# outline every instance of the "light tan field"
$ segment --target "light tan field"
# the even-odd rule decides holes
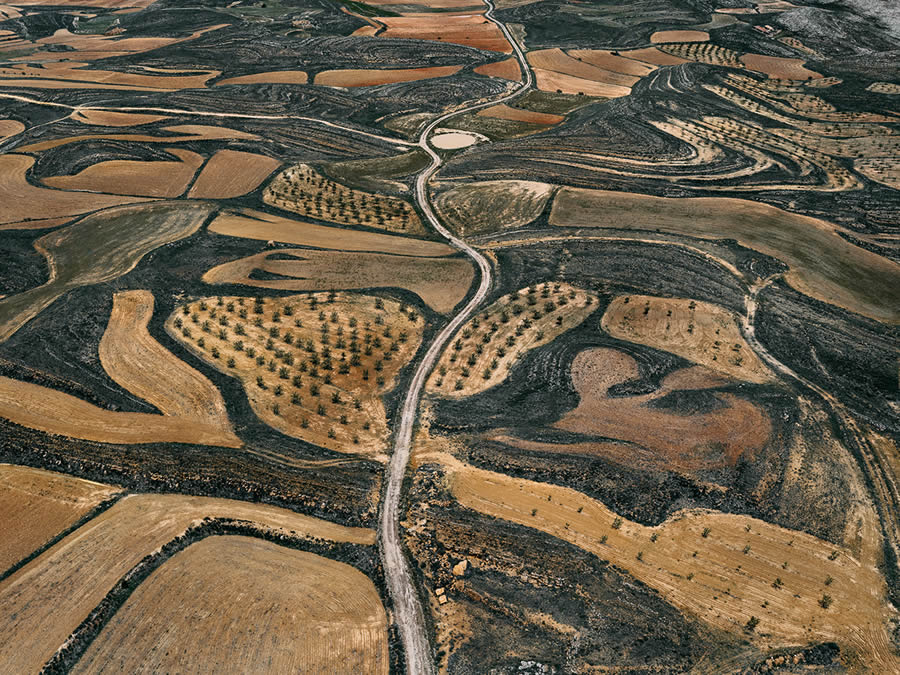
[[[655,65],[619,55],[614,54],[607,50],[577,49],[579,50],[569,50],[568,54],[574,58],[597,67],[606,71],[620,73],[640,78],[652,73],[656,69]]]
[[[167,119],[170,116],[161,115],[115,112],[102,110],[80,109],[73,113],[71,119],[89,125],[113,127],[126,127],[139,126]]]
[[[388,69],[350,69],[322,71],[315,76],[315,84],[320,85],[339,87],[365,87],[392,83],[413,81],[450,76],[460,71],[463,66],[440,66],[438,67],[408,68]]]
[[[215,86],[230,85],[255,84],[259,83],[272,84],[306,84],[308,81],[308,75],[305,71],[295,70],[288,70],[284,71],[271,71],[223,79],[217,82]]]
[[[629,95],[631,91],[629,87],[599,82],[549,70],[534,68],[535,80],[538,88],[543,91],[554,92],[576,95],[582,95],[603,98],[616,98]]]
[[[234,434],[224,401],[219,391],[208,378],[176,357],[151,336],[147,328],[154,306],[154,296],[147,290],[115,292],[109,322],[99,345],[99,358],[104,369],[111,378],[124,388],[157,408],[163,415],[178,418],[185,422],[193,421],[197,426],[218,429],[224,437],[231,437],[233,443],[240,443]]]
[[[26,220],[37,220],[77,214],[117,205],[146,201],[136,197],[124,197],[60,191],[35,187],[27,181],[25,175],[36,161],[31,157],[15,154],[0,155],[0,202],[3,206],[0,216],[0,222],[11,223]]]
[[[25,130],[25,125],[21,122],[14,120],[5,120],[0,120],[0,142],[17,135]]]
[[[386,30],[380,33],[378,37],[391,38],[407,38],[448,42],[490,51],[512,53],[512,48],[498,27],[484,18],[482,13],[461,14],[445,13],[425,13],[394,17],[378,17],[378,21],[386,26]]]
[[[541,113],[519,108],[514,108],[505,104],[500,104],[480,110],[477,115],[481,116],[550,126],[561,123],[565,118],[564,116],[548,113]]]
[[[634,49],[620,52],[624,57],[636,60],[645,63],[659,66],[670,65],[679,65],[688,61],[688,60],[663,51],[655,47],[647,47],[649,48]]]
[[[86,88],[105,88],[172,91],[189,88],[203,88],[208,80],[219,75],[221,71],[204,71],[200,74],[184,75],[171,74],[148,75],[117,71],[94,69],[86,70],[82,68],[88,64],[83,62],[54,63],[52,68],[35,67],[28,65],[21,65],[0,67],[0,84],[11,85],[17,79],[31,78],[32,86],[40,88],[70,88],[77,85]]]
[[[552,185],[531,181],[503,180],[470,183],[441,193],[434,201],[439,213],[461,237],[488,232],[523,227],[540,215],[555,189]]]
[[[254,190],[274,171],[281,165],[280,161],[263,155],[226,149],[222,149],[215,153],[208,161],[188,193],[188,198],[202,198],[227,199],[244,195]]]
[[[576,58],[567,54],[560,49],[556,48],[529,52],[527,57],[531,65],[535,68],[556,72],[591,81],[628,88],[636,84],[640,77],[604,69],[585,61]]]
[[[202,155],[182,149],[166,148],[167,152],[177,157],[179,161],[147,161],[117,160],[101,161],[84,169],[75,175],[47,177],[42,181],[45,185],[58,189],[164,198],[176,198],[184,193],[199,168],[203,165],[204,159]]]
[[[0,573],[36,550],[64,530],[71,526],[100,503],[121,491],[117,488],[38,469],[7,464],[0,464],[0,520],[3,524],[3,546],[0,550]]]
[[[892,95],[896,95],[900,94],[900,84],[881,82],[874,82],[866,87],[866,90],[875,93]]]
[[[359,453],[382,457],[390,433],[381,396],[394,388],[396,374],[412,359],[421,341],[425,321],[399,302],[355,294],[335,294],[332,302],[326,293],[264,300],[260,303],[238,297],[209,298],[180,306],[166,322],[166,330],[186,348],[213,367],[241,381],[254,412],[268,425],[286,434],[338,452]]]
[[[11,673],[36,672],[56,651],[79,624],[125,574],[145,557],[206,517],[241,519],[284,534],[295,532],[301,535],[368,545],[374,544],[376,534],[370,529],[349,528],[275,507],[221,499],[172,495],[145,494],[126,497],[0,583],[0,631],[6,637],[0,644],[0,660]]]
[[[100,633],[71,672],[97,673],[198,671],[256,673],[389,673],[387,618],[378,593],[370,579],[352,566],[310,553],[284,548],[266,541],[242,536],[214,536],[203,540],[174,555],[141,584]]]
[[[665,30],[663,31],[658,31],[652,34],[650,40],[652,44],[671,43],[692,43],[707,42],[710,36],[706,31],[686,30]]]
[[[805,60],[780,57],[767,56],[749,53],[744,55],[739,58],[748,69],[765,74],[770,78],[788,80],[803,80],[821,78],[821,74],[805,68]]]
[[[564,332],[582,323],[596,308],[594,295],[566,284],[545,285],[522,289],[496,301],[465,324],[454,337],[454,341],[444,352],[426,384],[426,392],[459,399],[487,390],[505,380],[513,366],[528,352],[550,342]]]
[[[664,198],[622,193],[564,188],[557,193],[550,215],[550,223],[561,226],[590,227],[612,226],[618,229],[654,230],[707,238],[735,238],[743,245],[784,261],[790,268],[784,278],[797,290],[818,299],[878,320],[893,323],[900,322],[900,265],[848,242],[838,234],[838,226],[825,221],[784,211],[768,205],[732,198]]]
[[[513,58],[504,60],[475,67],[473,71],[484,76],[496,77],[513,81],[521,81],[522,73],[517,59]]]
[[[73,219],[69,216],[58,218],[50,218],[34,220],[27,220],[10,223],[0,224],[0,231],[18,229],[42,229],[54,227],[64,224]]]
[[[258,136],[244,132],[223,127],[202,125],[174,125],[161,130],[184,135],[162,136],[153,136],[137,134],[108,134],[75,136],[40,142],[17,148],[17,152],[30,153],[38,152],[77,142],[100,140],[113,140],[130,141],[138,143],[171,143],[210,140],[227,140],[231,139],[248,140],[258,140]]]
[[[614,337],[670,352],[731,378],[757,383],[771,382],[775,377],[746,343],[738,327],[738,318],[726,309],[705,302],[688,299],[635,295],[617,297],[608,306],[601,322],[602,329]]]
[[[897,672],[900,662],[891,649],[886,626],[893,615],[885,601],[886,586],[874,562],[863,562],[852,557],[850,552],[806,534],[779,527],[754,518],[699,510],[678,512],[658,527],[646,527],[619,517],[600,502],[571,489],[506,476],[466,465],[446,453],[419,454],[416,462],[439,461],[449,473],[452,492],[461,505],[486,514],[540,530],[571,543],[606,560],[658,591],[668,603],[712,626],[741,635],[764,649],[834,640],[841,646],[842,660],[855,672]],[[753,615],[760,620],[754,633],[744,629]],[[826,594],[832,601],[827,609],[820,604]]]
[[[296,291],[320,291],[334,289],[402,288],[414,293],[437,312],[448,313],[465,297],[474,276],[472,265],[466,260],[459,258],[430,258],[371,253],[298,249],[280,249],[265,252],[218,265],[205,273],[202,280],[210,284],[240,284],[262,288]],[[252,278],[251,274],[258,270],[281,278]],[[271,259],[276,253],[281,259]]]
[[[424,228],[417,214],[409,202],[399,198],[370,193],[352,188],[324,177],[305,164],[299,164],[285,170],[276,176],[265,189],[262,200],[267,204],[305,216],[339,224],[360,225],[392,231],[415,234],[424,232]]]
[[[226,211],[217,216],[208,227],[209,231],[223,235],[335,250],[380,252],[398,255],[421,257],[441,257],[455,254],[456,250],[444,243],[365,231],[353,231],[349,238],[347,229],[325,226],[277,216],[249,209],[242,209],[238,211]]]

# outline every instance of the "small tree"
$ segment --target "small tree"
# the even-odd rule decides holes
[[[745,626],[745,630],[748,632],[753,632],[759,624],[759,619],[755,616],[751,616]]]

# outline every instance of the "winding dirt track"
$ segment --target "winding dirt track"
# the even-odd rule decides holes
[[[450,112],[435,119],[421,132],[418,144],[431,158],[431,163],[416,176],[415,199],[426,221],[451,244],[471,258],[480,270],[480,283],[473,296],[434,339],[416,370],[402,408],[392,456],[387,469],[379,523],[379,543],[396,622],[404,648],[408,673],[429,675],[434,672],[434,661],[426,630],[422,609],[402,546],[399,531],[399,514],[403,480],[409,460],[412,434],[420,398],[426,379],[447,342],[484,300],[492,284],[491,266],[484,256],[445,228],[434,213],[427,187],[429,180],[443,163],[442,158],[429,146],[428,138],[433,131],[454,117],[511,101],[532,88],[534,77],[521,48],[504,23],[494,18],[494,0],[482,0],[487,7],[484,17],[498,26],[510,44],[525,76],[521,85],[510,94]]]

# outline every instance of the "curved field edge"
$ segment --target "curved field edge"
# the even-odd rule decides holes
[[[97,641],[103,639],[103,634],[113,627],[112,621],[130,608],[126,605],[136,592],[140,593],[136,601],[151,591],[141,584],[153,583],[155,577],[168,571],[166,563],[183,551],[194,552],[194,544],[208,543],[218,538],[246,538],[275,545],[286,551],[299,551],[328,561],[337,567],[347,567],[344,581],[368,582],[369,587],[360,589],[378,603],[379,615],[370,630],[383,634],[376,641],[374,654],[368,654],[369,667],[363,672],[388,673],[390,664],[388,624],[381,598],[370,577],[377,576],[377,570],[370,568],[360,544],[333,544],[321,539],[304,537],[281,533],[259,527],[253,523],[225,518],[207,518],[165,544],[158,550],[144,558],[124,575],[70,635],[43,667],[42,673],[103,672],[104,661],[95,662],[98,652],[103,653],[105,647]],[[360,657],[354,648],[351,653],[342,655]],[[260,583],[271,583],[271,579],[256,579]],[[337,559],[350,559],[351,564],[341,562]],[[143,631],[147,628],[142,617]],[[279,645],[278,652],[286,648]],[[89,659],[82,664],[82,657]],[[193,607],[184,608],[189,612]]]
[[[368,548],[374,544],[376,534],[370,529],[352,528],[278,508],[223,499],[144,494],[127,496],[15,573],[0,584],[0,605],[6,608],[0,628],[8,638],[0,647],[0,660],[15,672],[34,671],[51,658],[79,624],[134,567],[157,553],[166,545],[207,520],[226,519],[263,532],[277,542],[294,537],[315,542],[333,542]]]

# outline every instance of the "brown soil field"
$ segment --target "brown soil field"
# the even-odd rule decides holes
[[[399,256],[385,254],[311,250],[307,249],[281,249],[261,253],[216,266],[205,273],[202,280],[210,284],[241,284],[254,287],[295,291],[318,291],[334,289],[403,288],[417,295],[434,310],[441,313],[450,312],[466,295],[474,277],[473,268],[469,262],[460,258],[430,258]],[[249,276],[256,270],[284,277],[273,279],[256,279]],[[282,259],[269,259],[274,254],[278,254]]]
[[[224,149],[217,152],[210,158],[188,193],[189,198],[204,198],[225,199],[237,197],[253,191],[273,172],[281,165],[280,161],[266,156],[253,153]]]
[[[73,113],[71,119],[89,125],[113,127],[126,127],[139,126],[170,118],[164,115],[157,115],[133,113],[125,113],[101,110],[79,109]]]
[[[299,164],[285,170],[276,176],[265,189],[262,200],[266,203],[305,216],[330,222],[349,225],[364,225],[369,227],[412,234],[418,234],[425,231],[419,217],[409,202],[403,199],[371,193],[349,187],[326,178],[305,164]]]
[[[604,69],[573,57],[567,54],[560,49],[554,48],[529,52],[527,56],[529,62],[534,68],[546,70],[600,83],[614,85],[629,88],[638,82],[640,77],[625,74]]]
[[[25,125],[19,121],[11,120],[0,120],[0,142],[17,135],[25,130]]]
[[[463,66],[440,66],[436,67],[385,69],[350,69],[322,71],[315,76],[315,84],[319,85],[339,87],[365,87],[400,82],[405,82],[450,76],[460,71]]]
[[[377,252],[419,257],[441,257],[455,254],[457,250],[443,243],[366,231],[353,231],[350,238],[346,229],[319,225],[273,215],[249,209],[243,209],[235,212],[227,211],[217,216],[208,227],[209,231],[223,235],[284,243],[324,249]]]
[[[389,673],[387,617],[377,590],[369,578],[352,566],[306,552],[284,548],[269,542],[242,536],[217,536],[205,539],[178,553],[150,575],[136,590],[105,627],[71,672],[76,673],[119,673],[192,671],[258,673]]]
[[[645,63],[659,66],[670,65],[679,65],[689,60],[662,51],[655,47],[647,47],[649,48],[634,49],[625,51],[619,53],[626,57]]]
[[[241,441],[231,433],[214,426],[199,424],[195,417],[185,419],[174,417],[141,413],[115,412],[101,408],[73,396],[31,383],[0,377],[0,416],[20,425],[48,433],[99,442],[129,444],[158,442],[189,443],[229,447],[240,447]]]
[[[601,322],[602,329],[614,337],[673,353],[727,377],[757,383],[771,382],[775,379],[772,373],[760,360],[741,335],[737,317],[727,310],[709,303],[687,299],[635,295],[617,297],[608,306]]]
[[[425,13],[396,17],[378,17],[378,21],[386,26],[386,30],[380,33],[378,37],[391,38],[405,38],[440,41],[454,43],[485,50],[506,53],[512,53],[512,48],[498,27],[484,18],[482,13],[462,14],[436,13]]]
[[[166,330],[195,355],[222,372],[241,380],[253,410],[264,422],[286,434],[332,450],[382,456],[390,433],[381,397],[393,388],[396,375],[412,358],[421,342],[424,321],[399,302],[362,295],[321,293],[256,301],[239,297],[209,298],[180,306],[166,322]]]
[[[691,472],[733,467],[740,458],[750,458],[765,445],[771,431],[771,425],[765,413],[747,400],[725,393],[713,395],[720,407],[708,412],[686,415],[674,410],[651,407],[654,402],[673,392],[710,389],[730,382],[699,366],[676,371],[665,378],[656,392],[640,396],[612,397],[607,392],[611,386],[638,377],[637,364],[631,356],[613,349],[597,348],[580,352],[572,365],[573,384],[581,399],[576,409],[568,413],[554,426],[560,429],[615,440],[566,444],[533,442],[507,436],[501,431],[496,436],[516,447],[605,456],[617,462],[651,468]]]
[[[104,369],[116,383],[156,407],[163,415],[196,422],[198,426],[219,429],[224,436],[231,436],[233,443],[240,444],[229,421],[226,405],[219,391],[208,378],[176,357],[151,336],[147,328],[154,306],[154,297],[149,291],[135,290],[115,293],[109,322],[99,345],[99,358]]]
[[[608,71],[620,73],[640,78],[652,73],[656,69],[654,65],[617,55],[607,50],[579,49],[575,50],[569,50],[568,54],[578,60]]]
[[[126,497],[0,583],[0,632],[6,637],[0,644],[0,660],[11,673],[36,672],[56,651],[85,617],[96,607],[118,580],[146,556],[181,534],[192,525],[206,517],[242,519],[285,534],[293,532],[319,538],[370,545],[376,540],[374,530],[349,528],[275,507],[221,499],[172,495],[143,494]]]
[[[171,91],[189,88],[203,88],[208,80],[219,75],[219,71],[204,71],[200,74],[188,75],[147,75],[116,71],[94,69],[86,70],[82,68],[87,63],[55,63],[52,68],[42,68],[25,65],[18,65],[11,67],[0,67],[0,84],[9,84],[16,78],[33,78],[38,84],[32,85],[41,88],[70,88],[73,84],[87,88],[124,88]]]
[[[452,492],[463,506],[551,534],[605,559],[659,592],[667,602],[710,625],[743,636],[764,649],[829,641],[840,644],[843,661],[855,672],[898,672],[900,662],[892,651],[886,626],[889,618],[897,618],[885,601],[886,584],[874,564],[855,559],[850,552],[804,533],[789,530],[750,517],[702,511],[679,511],[658,527],[646,527],[617,516],[602,504],[572,489],[509,477],[463,464],[451,456],[437,453],[417,458],[417,462],[441,461],[450,472]],[[754,632],[744,630],[753,615],[760,620]],[[831,602],[825,609],[821,603],[826,594]]]
[[[465,236],[506,229],[513,229],[524,226],[538,217],[556,188],[549,184],[531,181],[504,180],[469,183],[443,192],[435,199],[435,205],[442,218],[461,236]]]
[[[215,86],[265,83],[284,84],[306,84],[308,81],[308,75],[305,71],[295,70],[289,70],[285,71],[271,71],[229,78],[218,81]]]
[[[474,72],[482,75],[501,78],[513,81],[521,81],[522,76],[521,69],[516,58],[510,58],[505,60],[475,67]]]
[[[0,522],[3,522],[3,545],[0,549],[0,572],[4,571],[33,552],[72,525],[99,504],[119,492],[117,488],[48,471],[0,463]]]
[[[70,192],[40,188],[32,185],[26,180],[26,173],[36,161],[31,157],[15,154],[0,155],[0,201],[3,205],[0,222],[11,223],[26,219],[37,220],[77,214],[117,205],[146,201],[142,198],[113,196]]]
[[[86,168],[74,175],[47,177],[42,182],[47,186],[63,190],[70,190],[164,198],[176,198],[184,193],[199,168],[203,165],[204,157],[196,153],[182,149],[166,148],[166,152],[176,156],[179,161],[145,161],[117,160],[103,161]]]
[[[177,125],[161,129],[165,131],[184,135],[162,136],[154,136],[138,134],[107,134],[75,136],[40,142],[17,148],[17,152],[30,153],[38,152],[77,142],[101,140],[129,141],[137,143],[172,143],[211,140],[259,140],[258,136],[244,132],[223,127],[200,125]]]
[[[576,95],[582,95],[600,98],[616,98],[626,96],[631,92],[630,88],[581,78],[544,69],[534,68],[535,80],[538,88],[543,91],[554,92]]]
[[[504,104],[499,104],[479,111],[476,115],[487,117],[545,125],[549,126],[561,123],[565,118],[565,116],[548,113],[541,113],[519,108],[514,108]]]
[[[652,44],[671,43],[688,43],[707,42],[710,36],[706,31],[686,30],[665,30],[663,31],[658,31],[652,34],[650,40]]]
[[[747,53],[741,56],[740,60],[748,69],[762,73],[773,79],[794,80],[803,80],[821,78],[821,74],[806,68],[804,60]]]
[[[546,284],[519,290],[496,301],[465,324],[456,335],[452,344],[446,349],[426,384],[426,392],[454,398],[466,397],[487,390],[505,380],[514,366],[527,352],[550,342],[566,331],[582,323],[596,308],[594,295],[566,284]]]
[[[879,320],[894,323],[900,322],[900,265],[876,254],[851,244],[839,235],[837,226],[822,220],[787,212],[771,206],[734,198],[665,198],[622,193],[564,188],[556,195],[549,221],[557,226],[598,227],[614,222],[617,229],[634,230],[660,229],[661,231],[705,238],[735,238],[744,246],[783,260],[791,268],[784,277],[797,290],[818,299]]]

